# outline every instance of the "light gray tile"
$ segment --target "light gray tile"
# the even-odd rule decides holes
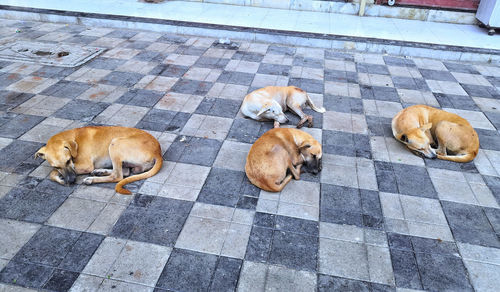
[[[68,198],[54,213],[48,220],[47,224],[64,228],[85,231],[94,221],[106,205],[105,203],[95,201],[76,198]]]
[[[5,219],[0,219],[0,234],[3,234],[0,237],[0,258],[5,259],[11,259],[29,240],[38,230],[41,226],[37,224]]]

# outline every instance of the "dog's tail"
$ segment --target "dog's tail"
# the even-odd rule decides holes
[[[306,92],[306,96],[307,100],[306,101],[309,106],[315,111],[320,113],[324,113],[326,111],[324,107],[316,107],[313,103],[311,99],[307,93]]]
[[[443,155],[437,154],[437,158],[440,159],[446,160],[463,163],[471,161],[476,157],[477,153],[478,152],[471,152],[464,155]]]
[[[149,171],[135,175],[125,178],[117,183],[115,187],[115,191],[121,194],[130,195],[131,193],[130,191],[122,187],[125,185],[139,180],[140,180],[151,177],[160,171],[162,167],[163,161],[161,154],[155,158],[155,163],[154,165]]]

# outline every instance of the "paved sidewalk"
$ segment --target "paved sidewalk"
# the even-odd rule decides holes
[[[91,45],[110,49],[92,61],[75,69],[0,61],[0,238],[0,290],[23,287],[52,290],[181,291],[260,291],[266,290],[296,291],[401,291],[402,287],[417,290],[494,291],[500,284],[500,67],[346,52],[241,41],[237,50],[214,45],[214,39],[141,31],[35,22],[0,20],[0,37]],[[273,124],[244,119],[239,112],[242,99],[250,90],[269,85],[295,85],[307,90],[316,104],[326,107],[326,114],[305,111],[314,116],[314,128],[304,128],[324,145],[323,171],[317,176],[306,174],[277,194],[261,191],[250,184],[244,173],[245,157],[252,143]],[[113,193],[114,184],[60,186],[46,179],[50,168],[32,156],[50,136],[65,129],[95,124],[131,126],[147,130],[160,140],[166,163],[155,177],[126,186],[136,195],[124,196]],[[473,163],[459,164],[438,160],[424,160],[410,153],[391,137],[390,118],[402,108],[418,102],[456,112],[469,120],[479,134],[482,149]],[[299,119],[288,112],[292,127]]]

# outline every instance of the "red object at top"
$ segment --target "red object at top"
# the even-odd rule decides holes
[[[420,6],[424,7],[443,8],[453,9],[470,10],[477,10],[480,0],[396,0],[394,6],[403,5]],[[375,4],[383,4],[388,2],[388,0],[376,0]]]

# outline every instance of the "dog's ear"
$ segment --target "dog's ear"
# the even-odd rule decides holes
[[[419,128],[423,131],[426,131],[431,129],[432,127],[432,123],[428,123],[423,125]]]
[[[39,158],[45,159],[46,146],[41,147],[35,154],[34,157],[35,159],[41,157]]]
[[[272,106],[272,104],[270,103],[265,103],[257,114],[257,116],[259,116],[270,109]]]
[[[408,138],[406,134],[402,134],[400,137],[400,141],[405,142],[403,143],[408,143]]]
[[[69,141],[64,143],[64,147],[68,149],[69,150],[71,155],[73,159],[76,158],[78,150],[78,144],[74,141]]]
[[[309,143],[305,142],[300,146],[299,147],[299,151],[302,152],[307,149],[311,147],[311,145]]]

